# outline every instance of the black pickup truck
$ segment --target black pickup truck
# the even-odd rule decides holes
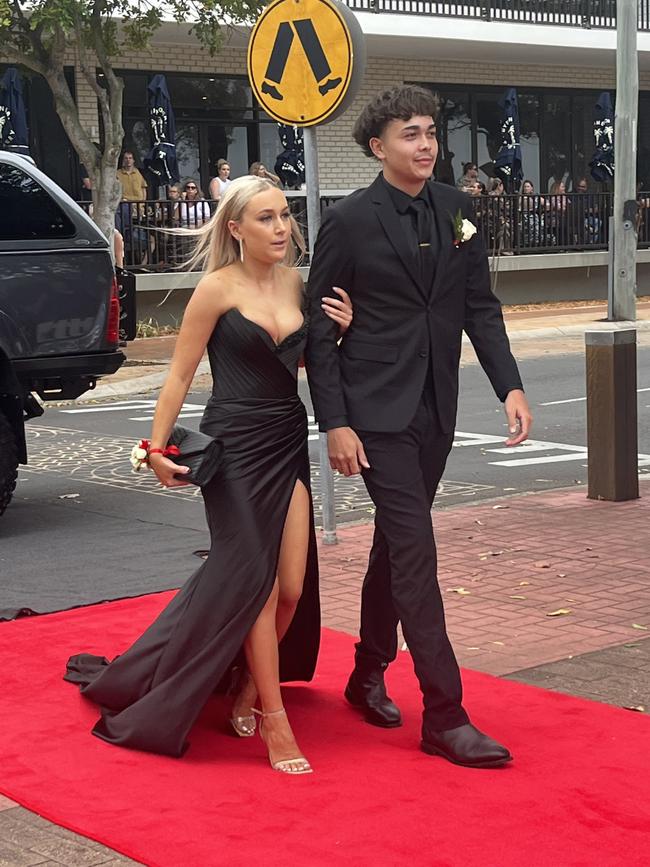
[[[43,413],[41,401],[74,399],[95,386],[97,379],[118,369],[126,358],[118,348],[120,310],[117,283],[107,240],[92,221],[70,197],[23,156],[0,150],[0,515],[5,511],[15,488],[19,463],[27,463],[25,421]]]

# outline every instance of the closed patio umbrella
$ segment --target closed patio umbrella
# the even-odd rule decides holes
[[[300,128],[289,125],[278,124],[278,132],[283,149],[276,159],[274,169],[284,186],[290,188],[295,188],[304,183],[305,179],[304,148],[302,131]]]
[[[175,120],[165,76],[161,74],[156,74],[148,85],[149,103],[149,116],[151,147],[143,162],[144,166],[158,185],[164,185],[179,182],[179,176],[176,152],[176,135]]]
[[[503,181],[506,192],[514,192],[519,186],[523,177],[521,148],[520,143],[520,129],[517,92],[515,88],[509,88],[499,102],[503,115],[501,126],[501,133],[502,143],[494,162],[495,173]]]
[[[0,148],[24,154],[29,156],[29,146],[26,113],[21,78],[17,69],[10,67],[6,71],[0,84]]]
[[[614,176],[614,110],[609,92],[602,92],[594,108],[593,130],[595,149],[591,160],[589,164],[592,178],[596,181],[602,183],[612,180]]]

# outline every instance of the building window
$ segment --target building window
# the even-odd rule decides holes
[[[0,237],[4,240],[42,240],[74,237],[75,233],[75,226],[51,197],[34,179],[17,167],[6,164],[0,167]]]
[[[281,150],[276,123],[256,106],[247,78],[175,73],[165,73],[176,120],[177,138],[177,156],[181,179],[192,178],[198,179],[206,195],[210,180],[216,175],[218,159],[225,159],[231,164],[231,177],[235,178],[247,173],[251,163],[260,159],[272,170],[277,155]],[[154,73],[120,71],[120,75],[125,82],[123,123],[125,131],[124,148],[133,150],[140,163],[150,148],[147,112],[147,85]]]
[[[564,181],[569,191],[580,177],[587,177],[590,183],[589,164],[594,151],[593,128],[593,111],[601,91],[532,89],[517,87],[520,119],[520,139],[524,177],[532,181],[536,190],[541,193],[548,192],[555,181]],[[438,121],[439,156],[435,173],[437,180],[453,185],[462,175],[462,164],[468,161],[478,163],[480,180],[484,182],[494,173],[493,163],[500,146],[501,109],[498,104],[506,86],[489,88],[482,87],[459,89],[458,85],[424,84],[440,99],[440,115]],[[642,93],[639,100],[638,145],[638,178],[650,186],[650,93]]]

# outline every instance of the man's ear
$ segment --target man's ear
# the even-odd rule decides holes
[[[383,161],[385,157],[382,140],[378,137],[374,137],[369,140],[369,146],[374,156],[378,159]]]

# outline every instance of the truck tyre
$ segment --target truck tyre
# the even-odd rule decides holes
[[[2,515],[9,504],[16,486],[18,467],[18,451],[14,432],[9,421],[0,409],[0,515]]]

